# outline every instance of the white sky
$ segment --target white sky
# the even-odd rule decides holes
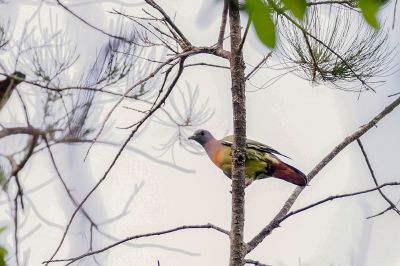
[[[230,181],[203,155],[193,155],[179,148],[174,150],[176,163],[195,172],[188,173],[150,161],[137,153],[126,151],[96,194],[87,204],[92,215],[100,222],[120,213],[133,191],[138,190],[129,209],[129,213],[120,220],[103,228],[110,234],[121,239],[131,235],[167,229],[182,225],[212,223],[227,229],[230,227]],[[365,92],[358,101],[357,95],[310,84],[293,76],[287,76],[267,89],[247,94],[248,136],[272,146],[293,159],[290,163],[307,173],[341,140],[379,112],[393,99],[386,96],[399,91],[399,73],[388,78],[388,83],[379,89],[376,94]],[[340,265],[393,266],[400,265],[400,233],[399,229],[400,217],[391,212],[369,221],[364,218],[387,208],[386,203],[377,192],[347,200],[338,200],[313,209],[287,220],[247,257],[272,265]],[[158,259],[162,266],[199,265],[226,265],[229,254],[229,242],[226,236],[210,230],[200,229],[132,241],[130,246],[121,245],[97,257],[102,265],[157,265]],[[331,162],[313,181],[296,202],[295,209],[329,196],[374,187],[373,183],[358,147],[353,143]],[[180,86],[185,89],[185,81],[200,88],[200,99],[210,99],[210,107],[215,108],[215,114],[203,127],[210,129],[218,139],[231,132],[230,81],[228,71],[223,69],[191,68],[184,72]],[[400,110],[396,110],[362,138],[380,183],[400,180],[399,158],[400,142]],[[96,145],[85,164],[81,162],[87,147],[70,148],[59,147],[56,154],[62,172],[78,197],[82,197],[102,175],[117,151],[115,148]],[[221,7],[217,8],[214,0],[202,1],[158,1],[196,45],[215,43]],[[293,184],[271,179],[256,182],[246,190],[246,213],[245,237],[248,241],[267,224],[293,190]],[[69,38],[77,43],[83,58],[92,58],[106,39],[55,6],[41,9],[40,16],[44,22],[49,16],[49,11],[59,13],[60,27],[65,28]],[[64,226],[73,209],[65,202],[66,196],[57,181],[30,195],[36,207],[47,219]],[[37,265],[50,256],[61,237],[62,230],[43,225],[21,244],[23,254],[30,250],[29,265]],[[144,133],[130,145],[156,156],[155,147],[167,140],[172,132],[156,124],[151,124]],[[29,189],[55,175],[48,162],[47,153],[32,160],[25,173],[24,186]],[[67,241],[57,258],[65,258],[85,252],[87,236],[79,233],[85,225],[79,217]],[[101,5],[96,3],[74,9],[87,20],[102,28],[107,28],[109,15],[104,12],[114,7],[119,8],[118,3]],[[17,24],[22,25],[36,3],[21,8],[30,1],[14,1],[0,9],[1,18],[6,18],[15,13]],[[246,62],[254,66],[268,50],[258,43],[252,31],[244,51]],[[132,113],[119,109],[114,117],[115,126],[124,126],[131,122]],[[130,133],[112,127],[103,137],[118,140]],[[259,85],[264,82],[273,74],[265,70],[259,72],[252,82]],[[32,219],[20,230],[21,237],[38,225],[38,219]],[[398,189],[390,188],[386,190],[395,203],[400,198]],[[6,208],[0,205],[0,226],[7,223]],[[391,32],[392,42],[398,42],[399,24],[398,19],[395,30]],[[110,243],[96,234],[98,249]],[[11,108],[0,116],[1,121],[10,121]],[[12,232],[6,237],[0,236],[0,243],[12,243]],[[93,260],[88,259],[78,265],[95,265]],[[168,153],[161,159],[173,161]],[[210,57],[211,62],[224,62]]]

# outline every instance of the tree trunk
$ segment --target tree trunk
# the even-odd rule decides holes
[[[241,49],[239,50],[241,39],[241,29],[239,7],[238,0],[229,0],[229,7],[230,34],[231,46],[231,56],[230,63],[232,86],[233,123],[234,127],[234,138],[232,162],[233,166],[232,173],[232,212],[230,238],[230,266],[241,266],[243,263],[245,252],[243,239],[244,219],[244,206],[245,186],[244,173],[245,153],[246,131],[245,85],[244,72],[245,66]]]

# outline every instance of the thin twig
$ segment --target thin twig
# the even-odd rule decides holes
[[[20,171],[21,171],[33,153],[35,146],[36,146],[39,135],[33,135],[31,142],[32,143],[28,143],[27,148],[28,148],[28,152],[26,153],[24,157],[19,164],[16,164],[13,168],[11,174],[11,176],[17,176],[19,172]]]
[[[361,83],[363,85],[368,89],[373,90],[371,91],[376,92],[373,88],[364,81],[353,69],[346,60],[328,45],[307,31],[307,30],[291,17],[285,13],[282,9],[275,4],[272,0],[268,0],[268,2],[274,9],[280,15],[284,17],[305,34],[307,35],[323,46],[327,49],[343,62],[353,74]]]
[[[268,58],[272,56],[272,51],[270,51],[253,69],[252,71],[245,76],[245,80],[249,80],[254,73],[262,67],[262,65],[264,65]]]
[[[198,63],[187,64],[183,67],[201,66],[208,66],[217,68],[230,69],[230,67],[228,66],[219,65],[206,63],[202,62]]]
[[[15,90],[22,105],[24,111],[26,122],[28,126],[31,126],[29,119],[29,115],[28,114],[26,105],[23,99],[21,94],[18,89],[18,88]]]
[[[186,168],[161,159],[157,158],[150,154],[143,151],[132,146],[127,146],[126,149],[133,152],[138,154],[158,164],[173,168],[176,170],[186,173],[192,173],[195,171],[192,169]],[[93,140],[91,139],[72,139],[68,138],[70,139],[65,139],[50,143],[48,144],[51,146],[61,144],[70,144],[85,143],[89,144],[93,142]],[[119,143],[115,142],[107,141],[103,141],[100,140],[96,142],[104,145],[119,146]],[[44,150],[47,147],[40,147],[42,148],[36,149],[34,153]],[[161,107],[160,110],[162,110]]]
[[[172,233],[178,231],[190,229],[213,229],[224,234],[229,236],[229,232],[226,230],[214,225],[209,223],[204,225],[186,225],[166,230],[131,236],[124,239],[116,242],[101,249],[86,253],[76,257],[67,259],[51,260],[46,261],[43,263],[60,262],[64,262],[68,261],[69,263],[67,265],[71,264],[76,261],[86,257],[101,253],[107,250],[124,243],[135,239],[146,238],[146,237],[157,236]]]
[[[396,19],[396,15],[398,0],[396,0],[394,6],[393,16],[392,29],[394,29]]]
[[[73,203],[75,207],[79,206],[77,201],[73,196],[65,181],[60,172],[57,165],[52,151],[48,141],[46,137],[43,137],[44,140],[46,144],[46,147],[48,151],[53,167],[55,170],[58,178],[61,182],[70,199]],[[93,220],[88,214],[83,207],[82,210],[81,210],[84,216],[88,219],[92,226],[94,226],[97,230],[97,225]]]
[[[369,219],[374,218],[378,216],[382,215],[387,212],[393,209],[390,205],[389,207],[382,211],[374,215],[369,216],[365,219]]]
[[[326,156],[316,165],[313,169],[307,176],[309,182],[334,158],[346,147],[355,140],[359,138],[378,123],[379,121],[394,110],[400,103],[400,97],[399,97],[389,105],[369,122],[347,137],[340,143]],[[262,230],[247,243],[247,248],[246,253],[250,252],[262,242],[275,228],[279,227],[280,222],[279,222],[282,217],[286,216],[292,206],[305,187],[297,187],[295,191],[291,195],[285,203],[281,209],[275,216],[269,224],[265,226]]]
[[[18,193],[14,200],[14,218],[13,216],[14,224],[14,233],[15,251],[16,265],[19,266],[19,249],[18,232]]]
[[[113,38],[129,43],[134,43],[133,40],[129,40],[121,36],[114,35],[103,30],[91,24],[87,21],[85,20],[70,9],[59,0],[56,0],[57,3],[64,9],[79,20],[88,26],[105,35],[109,37]],[[138,45],[137,43],[134,44]]]
[[[228,0],[224,0],[222,15],[221,17],[221,21],[219,33],[217,44],[218,47],[223,48],[223,44],[225,32],[226,25],[227,21],[228,5]]]
[[[396,93],[393,94],[387,96],[389,97],[392,97],[398,95],[400,95],[400,92]]]
[[[336,4],[350,7],[351,8],[355,8],[355,3],[357,2],[349,0],[351,1],[343,0],[345,1],[322,1],[308,2],[307,1],[306,6],[326,5],[329,5]]]
[[[186,50],[185,47],[187,46],[191,46],[190,42],[188,40],[176,25],[171,19],[165,11],[157,4],[152,0],[145,0],[145,2],[157,10],[163,15],[164,19],[173,29],[179,36],[182,39],[183,43],[184,44],[180,43],[181,47],[184,51]]]
[[[11,135],[25,134],[28,135],[44,135],[49,132],[43,131],[43,130],[28,126],[29,127],[23,127],[5,128],[1,130],[0,131],[0,139]]]
[[[238,51],[241,51],[242,50],[247,37],[248,32],[251,24],[251,19],[249,15],[248,20],[246,26],[245,31],[243,35],[243,37],[241,41],[240,45],[238,49]]]
[[[103,131],[106,123],[109,119],[114,111],[130,92],[135,88],[146,82],[152,78],[165,66],[176,60],[180,56],[176,56],[167,60],[162,64],[157,67],[156,69],[144,78],[139,81],[125,91],[121,98],[114,104],[110,111],[106,114],[105,118],[102,123],[101,122],[100,128],[97,133],[93,139],[93,141],[89,147],[86,153],[85,158],[86,159],[89,154],[90,151],[96,141]]]
[[[340,195],[330,196],[324,199],[311,204],[305,207],[296,210],[289,213],[280,219],[279,223],[294,215],[302,212],[327,202],[337,199],[350,197],[362,194],[364,194],[378,190],[380,192],[383,187],[390,186],[396,186],[400,185],[400,182],[388,182],[390,183],[385,183],[376,187],[369,189],[351,193],[342,194]]]
[[[132,138],[143,124],[147,121],[147,119],[151,117],[154,112],[155,112],[163,105],[175,86],[181,75],[183,71],[183,67],[186,57],[180,58],[179,68],[177,73],[174,79],[171,83],[167,91],[160,101],[138,124],[132,131],[119,150],[111,163],[102,177],[84,198],[80,203],[73,213],[67,225],[60,241],[56,249],[48,261],[50,261],[53,259],[60,249],[66,237],[68,231],[71,225],[73,220],[77,213],[83,205],[92,194],[106,178],[111,170],[114,166],[125,148]],[[48,265],[48,262],[47,263],[44,265]]]
[[[189,51],[183,52],[172,57],[166,60],[164,63],[159,65],[155,70],[139,81],[126,90],[122,96],[113,106],[107,113],[104,120],[102,122],[97,133],[93,139],[93,141],[88,150],[85,156],[85,160],[86,159],[91,149],[103,131],[106,123],[110,118],[112,114],[119,105],[132,90],[138,86],[146,82],[152,78],[158,73],[166,66],[171,64],[177,60],[179,61],[185,58],[199,54],[210,54],[227,59],[230,59],[230,53],[222,49],[218,49],[214,47],[192,47]]]
[[[250,259],[244,259],[245,264],[251,264],[257,266],[271,266],[263,263],[262,263],[259,261],[254,260]]]
[[[324,78],[324,74],[323,73],[320,69],[317,62],[313,51],[310,43],[307,36],[303,30],[303,35],[308,49],[313,62],[313,76],[312,81],[315,81],[316,79],[316,74],[317,70],[321,75],[323,79]]]
[[[357,142],[360,148],[367,165],[370,173],[375,185],[378,186],[379,186],[378,182],[371,164],[365,150],[363,145],[360,139],[357,139]],[[383,193],[381,189],[379,189],[379,193],[380,193],[382,197],[397,214],[400,215],[400,211],[399,210],[393,202]]]
[[[33,81],[25,80],[24,83],[30,84],[34,86],[58,93],[65,91],[72,90],[83,90],[92,91],[98,93],[103,93],[108,94],[114,96],[123,96],[126,98],[135,99],[135,96],[124,95],[120,93],[118,93],[111,91],[105,90],[101,88],[90,87],[86,86],[82,87],[77,86],[65,87],[61,88],[57,87],[55,88],[51,87],[48,85],[44,85]],[[155,63],[159,63],[161,62],[153,61]],[[6,74],[0,73],[0,75],[4,75]],[[134,56],[137,57],[139,56]]]

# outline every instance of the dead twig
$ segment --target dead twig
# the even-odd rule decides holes
[[[370,173],[375,185],[378,186],[379,186],[378,182],[371,164],[365,150],[363,145],[360,139],[357,139],[357,142],[359,146],[367,165]],[[381,189],[378,190],[384,200],[389,204],[390,208],[394,210],[399,216],[400,214],[400,212],[396,205],[383,193]],[[385,210],[381,215],[382,214],[388,210]],[[378,216],[379,215],[374,215],[374,217]]]
[[[218,47],[222,49],[223,48],[223,44],[225,32],[226,25],[227,21],[228,5],[228,0],[224,0],[223,9],[221,19],[221,21],[219,33],[217,44],[217,48]]]
[[[76,257],[72,258],[55,260],[51,260],[45,261],[46,265],[53,262],[70,262],[65,265],[69,265],[80,259],[97,254],[101,253],[114,247],[129,241],[137,239],[149,237],[153,236],[157,236],[172,233],[178,231],[192,229],[213,229],[224,234],[229,236],[229,232],[226,230],[209,223],[204,225],[186,225],[166,230],[131,236],[124,239],[116,242],[101,249],[86,253]]]
[[[163,105],[175,86],[181,75],[183,71],[183,67],[186,57],[180,58],[179,68],[177,73],[174,79],[169,86],[168,89],[157,105],[155,105],[153,109],[149,111],[149,112],[135,127],[131,132],[129,136],[125,141],[117,153],[112,162],[102,177],[95,185],[79,204],[73,213],[67,225],[60,241],[56,249],[48,261],[54,260],[53,259],[60,249],[64,241],[68,231],[71,225],[73,220],[77,213],[83,205],[92,194],[106,178],[111,170],[114,166],[127,145],[139,129],[153,114],[155,112]],[[45,265],[48,265],[49,262],[45,262]]]
[[[369,122],[347,137],[340,143],[317,164],[313,169],[307,176],[309,182],[331,161],[346,147],[355,140],[359,138],[367,132],[373,127],[382,119],[387,115],[391,113],[400,103],[400,97],[399,97],[389,105]],[[285,203],[281,209],[269,223],[255,236],[247,243],[246,248],[246,253],[250,252],[270,234],[275,228],[279,227],[281,219],[287,215],[290,209],[301,193],[305,187],[297,187],[295,191],[291,195]]]

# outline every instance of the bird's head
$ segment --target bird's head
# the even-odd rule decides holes
[[[17,71],[15,71],[10,77],[15,80],[16,85],[17,84],[20,83],[24,80],[25,80],[26,77],[24,73]]]
[[[188,138],[197,142],[202,145],[206,144],[206,143],[214,138],[210,132],[206,130],[202,129],[198,129],[200,130],[196,130],[193,135]]]

